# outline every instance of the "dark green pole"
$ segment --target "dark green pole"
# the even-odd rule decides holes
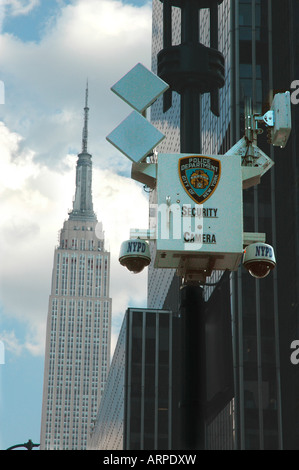
[[[181,386],[180,417],[181,424],[180,443],[180,448],[186,450],[203,450],[206,448],[205,443],[205,415],[204,411],[205,401],[206,377],[205,364],[205,331],[204,304],[202,288],[197,285],[187,284],[181,288],[180,295],[180,306],[181,328],[182,341],[181,362],[182,379]]]
[[[31,450],[35,447],[39,447],[41,445],[39,444],[35,444],[30,440],[29,439],[27,443],[14,445],[10,447],[7,449],[5,450],[12,450],[17,448],[21,448],[23,447],[27,449],[27,450]]]
[[[218,5],[224,0],[160,0],[163,4],[163,48],[157,55],[158,69],[158,75],[170,85],[170,89],[164,99],[163,111],[166,112],[171,106],[171,95],[174,90],[180,94],[181,101],[180,118],[180,147],[181,153],[201,154],[200,98],[202,93],[210,93],[211,101],[211,110],[217,117],[219,113],[219,90],[224,84],[224,57],[218,50]],[[181,349],[181,368],[182,380],[180,406],[180,449],[205,450],[205,409],[206,395],[205,308],[203,296],[203,290],[199,283],[187,283],[182,286],[180,293]],[[210,8],[210,48],[199,43],[199,12],[200,8]],[[181,8],[181,45],[172,45],[171,8]]]

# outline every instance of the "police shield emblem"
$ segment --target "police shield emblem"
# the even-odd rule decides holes
[[[214,192],[219,182],[221,171],[221,163],[219,160],[206,156],[197,155],[193,156],[189,156],[181,158],[179,160],[178,168],[180,179],[185,190],[192,199],[198,204],[205,202]]]

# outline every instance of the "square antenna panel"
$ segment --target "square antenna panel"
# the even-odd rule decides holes
[[[106,137],[107,140],[132,161],[136,163],[144,159],[165,137],[161,132],[152,125],[149,121],[136,111],[133,111],[125,120]]]
[[[111,87],[112,91],[137,111],[141,113],[145,111],[155,100],[169,88],[169,85],[141,64],[139,63],[121,79],[117,83]]]
[[[271,132],[273,146],[278,146],[282,148],[286,146],[291,130],[291,109],[290,92],[286,91],[288,92],[283,93],[279,93],[275,95],[272,103],[271,109],[274,113],[274,125]]]

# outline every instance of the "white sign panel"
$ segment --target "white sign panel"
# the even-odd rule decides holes
[[[157,203],[151,223],[151,228],[156,228],[156,244],[157,252],[155,262],[155,267],[168,268],[179,268],[185,261],[194,269],[207,269],[232,270],[237,269],[243,252],[243,227],[241,159],[223,155],[163,154],[158,154],[157,183]]]

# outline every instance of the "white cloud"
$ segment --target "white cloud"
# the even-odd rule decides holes
[[[25,15],[29,13],[35,7],[40,4],[40,0],[2,0],[2,1],[4,5],[7,9],[9,14],[13,15],[11,16]]]
[[[2,124],[0,128],[0,194],[1,206],[0,239],[1,262],[0,277],[0,302],[3,310],[2,315],[12,319],[17,319],[25,325],[31,325],[32,321],[36,328],[40,328],[40,324],[45,321],[44,311],[46,311],[50,285],[52,257],[58,230],[63,220],[66,197],[62,188],[67,188],[71,191],[73,181],[70,170],[64,174],[60,174],[34,161],[34,152],[25,151],[20,148],[21,137],[15,133],[10,132],[8,128]]]
[[[0,272],[0,299],[5,315],[11,319],[15,318],[29,327],[30,333],[25,347],[33,354],[43,354],[45,325],[53,259],[53,252],[57,239],[57,233],[67,215],[75,189],[75,157],[69,155],[64,160],[64,172],[60,173],[34,161],[34,152],[23,154],[19,147],[21,138],[3,125],[0,128],[0,140],[1,158],[0,162],[2,214],[0,226],[1,263],[4,268]],[[128,178],[118,175],[111,170],[102,170],[98,168],[93,171],[93,188],[94,204],[99,220],[103,222],[107,247],[111,253],[111,285],[110,294],[113,300],[113,317],[116,321],[118,332],[119,322],[130,302],[136,303],[145,302],[146,288],[146,273],[135,277],[119,264],[118,257],[121,242],[129,237],[130,227],[147,227],[148,213],[147,197],[140,185]]]
[[[23,350],[23,348],[16,336],[14,331],[4,331],[0,333],[0,338],[4,345],[6,353],[8,351],[12,352],[15,355],[20,356]]]
[[[46,27],[42,39],[38,42],[23,42],[10,34],[1,34],[0,39],[0,64],[6,89],[6,105],[2,110],[5,121],[9,127],[26,137],[26,144],[36,151],[36,157],[51,164],[55,163],[65,155],[70,145],[75,146],[79,145],[85,82],[88,76],[90,86],[90,147],[93,151],[100,147],[104,153],[98,156],[101,167],[107,165],[107,159],[103,155],[113,156],[119,166],[125,166],[124,157],[119,157],[105,140],[105,136],[130,112],[130,108],[110,91],[110,87],[139,61],[150,68],[151,20],[151,3],[138,8],[116,0],[78,0],[62,8],[59,15]]]
[[[33,356],[39,356],[44,353],[44,341],[41,340],[45,337],[45,325],[40,325],[40,328],[36,328],[36,324],[32,329],[32,331],[30,327],[26,335],[25,341],[21,341],[19,337],[16,334],[14,330],[4,330],[0,332],[0,340],[4,346],[4,360],[5,360],[7,352],[10,352],[13,356],[17,356],[19,357],[27,352],[28,352]]]
[[[13,16],[26,15],[31,12],[33,8],[34,8],[40,4],[40,0],[0,0],[0,31],[2,30],[2,26],[5,16]]]
[[[57,235],[70,208],[75,189],[75,175],[76,155],[80,150],[83,121],[84,89],[88,75],[90,92],[89,149],[93,156],[93,186],[94,206],[105,232],[106,240],[111,252],[111,283],[110,294],[113,300],[114,331],[112,341],[114,345],[123,314],[128,306],[146,304],[146,271],[136,277],[119,264],[118,255],[121,242],[128,237],[130,228],[147,226],[148,216],[147,197],[139,184],[122,175],[129,174],[130,162],[105,141],[105,137],[132,110],[110,91],[110,87],[138,62],[150,67],[151,3],[139,8],[114,0],[74,0],[71,4],[61,7],[60,14],[48,24],[40,41],[35,43],[25,43],[10,34],[0,34],[0,65],[6,90],[6,104],[0,107],[3,122],[0,126],[0,196],[1,204],[0,237],[1,262],[0,277],[0,302],[3,315],[24,324],[26,335],[19,343],[33,354],[43,354],[46,317],[52,270],[54,246],[57,242]],[[38,2],[5,2],[15,14],[27,14]]]

